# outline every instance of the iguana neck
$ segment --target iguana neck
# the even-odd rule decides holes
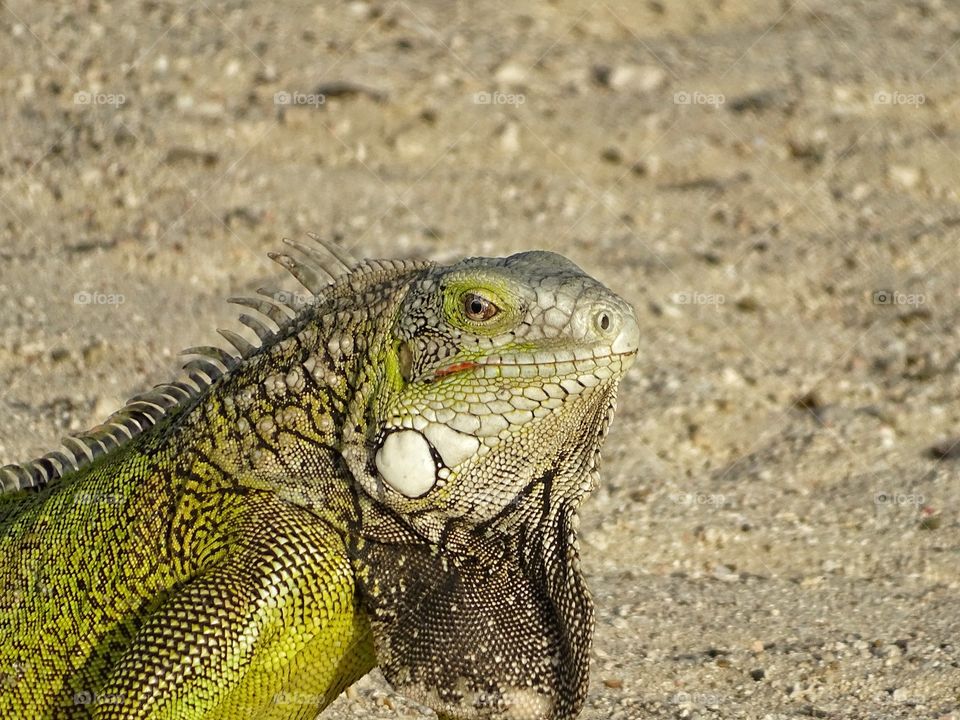
[[[341,456],[345,427],[349,426],[355,436],[365,414],[366,398],[377,391],[379,357],[388,332],[391,307],[402,293],[399,286],[375,303],[353,297],[335,298],[330,305],[311,309],[281,336],[213,384],[203,396],[170,427],[162,444],[169,461],[177,466],[185,490],[196,493],[269,491],[296,505],[308,508],[345,532],[359,523],[357,489]]]
[[[375,542],[355,534],[348,538],[348,549],[366,609],[370,614],[380,668],[392,685],[414,699],[453,713],[467,705],[479,714],[504,710],[519,702],[539,709],[537,716],[570,720],[578,715],[584,701],[594,618],[593,604],[580,569],[578,549],[573,537],[576,512],[564,504],[541,526],[525,527],[499,545],[496,559],[470,554],[452,554],[442,547]],[[509,613],[489,598],[509,598]],[[473,644],[467,648],[456,639],[470,637]]]

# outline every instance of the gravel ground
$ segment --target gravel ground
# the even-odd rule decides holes
[[[607,446],[603,486],[583,509],[584,561],[599,615],[588,718],[960,718],[960,451],[954,449],[960,415],[960,205],[960,7],[939,0],[613,2],[456,5],[380,0],[342,4],[215,2],[38,3],[10,0],[0,10],[0,461],[22,460],[48,450],[63,433],[92,426],[133,394],[174,374],[179,348],[215,341],[215,327],[237,327],[225,298],[283,278],[264,255],[284,237],[316,231],[366,256],[452,258],[543,248],[564,253],[636,304],[646,337],[640,360],[623,385],[619,414]],[[420,717],[430,714],[390,692],[375,672],[338,700],[324,719]]]

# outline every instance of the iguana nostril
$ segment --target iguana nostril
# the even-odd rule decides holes
[[[604,312],[600,314],[598,320],[598,324],[601,330],[606,331],[610,328],[611,322],[610,318],[608,314]]]

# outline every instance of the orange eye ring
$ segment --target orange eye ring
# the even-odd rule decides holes
[[[468,292],[463,295],[462,300],[463,310],[466,317],[470,320],[476,322],[484,322],[492,318],[499,313],[500,309],[493,303],[481,295],[475,292]]]

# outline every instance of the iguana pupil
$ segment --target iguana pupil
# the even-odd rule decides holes
[[[482,322],[490,319],[499,312],[496,305],[480,295],[473,293],[467,293],[464,297],[464,304],[466,308],[466,314],[472,320]]]

